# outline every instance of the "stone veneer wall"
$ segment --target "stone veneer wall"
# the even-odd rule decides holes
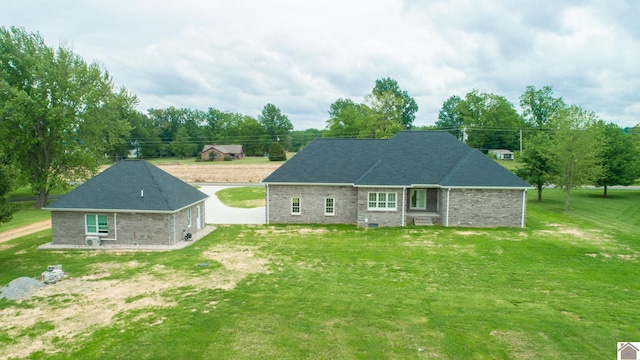
[[[276,185],[268,185],[269,198],[267,223],[311,223],[332,224],[339,223],[353,224],[356,222],[357,198],[357,189],[350,186],[324,186]],[[301,215],[291,215],[291,197],[299,197],[301,200]],[[326,198],[334,198],[335,215],[331,216],[324,214]]]
[[[522,227],[523,197],[523,190],[519,189],[512,190],[502,189],[451,189],[449,199],[449,226],[488,227]],[[441,221],[444,226],[446,219],[446,209],[447,189],[442,189],[441,194],[442,198],[441,207]]]

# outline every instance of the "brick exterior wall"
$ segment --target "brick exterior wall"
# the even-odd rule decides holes
[[[351,186],[309,186],[287,185],[268,185],[269,198],[267,223],[288,223],[351,224],[356,223],[357,199],[357,189]],[[291,215],[291,197],[299,197],[301,200],[301,211],[300,215]],[[325,198],[334,198],[335,215],[331,216],[325,215]]]
[[[188,227],[187,208],[175,213],[142,213],[120,212],[116,213],[96,212],[52,211],[51,217],[52,223],[52,244],[79,245],[85,245],[85,236],[97,236],[85,234],[85,214],[107,214],[108,234],[99,234],[104,244],[136,245],[171,245],[182,239],[182,229],[186,230],[191,233],[197,232],[197,206],[200,205],[201,229],[205,227],[205,212],[204,201],[192,206],[192,226]]]
[[[414,216],[421,216],[420,212],[413,210],[409,211],[408,188],[403,201],[403,188],[357,188],[349,186],[307,186],[269,185],[268,223],[320,223],[324,224],[339,223],[355,224],[361,227],[370,227],[372,223],[380,227],[402,226],[402,206],[405,205],[405,224],[412,224]],[[484,227],[520,227],[522,223],[522,210],[523,190],[483,189],[451,189],[449,193],[449,226]],[[440,214],[432,218],[435,224],[446,225],[447,211],[447,189],[427,189],[427,210],[423,213]],[[368,196],[369,192],[395,192],[397,205],[395,210],[368,210]],[[335,199],[336,216],[324,216],[324,201],[327,197]],[[301,215],[291,215],[291,197],[299,197],[301,201]]]
[[[393,188],[358,188],[358,214],[357,225],[361,227],[370,227],[376,224],[380,227],[395,226],[402,226],[402,207],[408,205],[405,201],[403,205],[403,189]],[[375,192],[396,193],[396,210],[368,210],[368,196],[370,192]]]
[[[522,227],[523,205],[523,190],[489,189],[451,189],[449,197],[449,226],[488,227]],[[446,196],[447,190],[443,189],[441,192],[444,202],[441,203],[442,219],[446,219]]]

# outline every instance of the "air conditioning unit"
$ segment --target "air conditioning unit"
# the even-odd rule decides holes
[[[96,236],[88,236],[85,238],[85,242],[86,246],[95,247],[99,246],[101,244],[101,240],[100,237]]]

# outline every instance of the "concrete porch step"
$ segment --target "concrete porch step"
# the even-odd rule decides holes
[[[415,217],[414,218],[414,224],[420,226],[431,226],[433,225],[433,221],[432,217],[424,216],[417,216]]]

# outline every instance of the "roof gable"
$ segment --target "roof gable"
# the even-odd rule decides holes
[[[401,186],[426,185],[484,187],[511,187],[526,188],[530,185],[480,152],[469,147],[445,131],[403,131],[388,139],[316,139],[301,151],[262,181],[266,183],[304,183],[351,184],[363,186],[383,186],[396,185]]]
[[[85,210],[89,209],[102,210],[152,211],[172,212],[206,199],[206,195],[193,187],[144,160],[122,160],[102,172],[62,197],[46,208],[52,210]]]

